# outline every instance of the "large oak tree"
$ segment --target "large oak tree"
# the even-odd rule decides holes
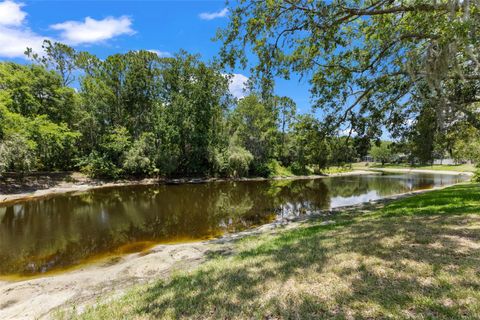
[[[223,43],[221,54],[224,63],[231,66],[240,63],[246,66],[249,58],[245,52],[254,52],[256,64],[252,68],[257,79],[257,85],[268,93],[273,87],[274,77],[290,78],[292,72],[309,79],[312,94],[316,101],[314,107],[324,109],[326,114],[324,124],[328,129],[335,130],[342,124],[349,123],[351,131],[363,136],[379,136],[384,125],[394,134],[401,134],[421,112],[422,101],[435,106],[436,120],[440,127],[447,129],[460,120],[466,120],[479,129],[480,121],[477,105],[480,74],[479,70],[478,35],[480,23],[480,9],[478,1],[464,0],[335,0],[331,1],[311,0],[246,1],[241,0],[231,4],[230,24],[218,33],[218,37]]]

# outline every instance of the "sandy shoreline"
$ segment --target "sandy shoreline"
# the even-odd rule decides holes
[[[99,180],[81,179],[76,182],[72,182],[62,181],[50,187],[29,192],[12,193],[0,194],[0,204],[7,204],[22,201],[47,197],[54,195],[68,193],[79,192],[83,192],[95,189],[117,187],[125,186],[142,185],[173,184],[184,184],[216,182],[231,181],[257,181],[280,180],[289,180],[316,179],[328,177],[340,176],[359,175],[374,174],[377,172],[365,170],[357,170],[353,171],[323,175],[293,176],[289,177],[259,178],[243,178],[233,179],[211,178],[190,178],[168,179],[153,179],[131,180],[122,180],[115,182],[111,182]]]
[[[369,210],[376,209],[391,201],[402,198],[443,188],[441,187],[395,195],[367,203],[321,211],[308,215],[280,220],[235,234],[228,234],[216,239],[182,244],[158,245],[145,252],[135,253],[113,259],[100,261],[71,271],[37,278],[18,281],[0,281],[0,319],[41,319],[50,318],[55,310],[70,309],[74,307],[79,311],[101,299],[119,295],[132,286],[144,283],[161,278],[166,279],[174,272],[178,270],[191,270],[208,259],[209,253],[216,252],[227,253],[232,250],[232,242],[246,236],[263,233],[271,233],[281,229],[298,227],[307,219],[322,219],[326,223],[335,223],[331,220],[337,212]]]

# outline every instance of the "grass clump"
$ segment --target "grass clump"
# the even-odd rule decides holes
[[[345,212],[335,217],[335,223],[326,224],[319,220],[307,222],[294,229],[281,231],[277,234],[248,237],[236,243],[234,252],[229,256],[215,257],[193,272],[179,274],[166,281],[159,281],[136,289],[118,300],[91,308],[77,318],[84,319],[180,319],[252,319],[383,319],[387,318],[398,319],[412,318],[423,319],[480,319],[480,184],[464,184],[400,200],[373,212]]]
[[[347,165],[343,166],[332,166],[321,170],[321,173],[324,174],[332,174],[349,172],[353,171],[352,166],[350,165]]]

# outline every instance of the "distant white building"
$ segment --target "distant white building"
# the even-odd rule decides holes
[[[434,159],[434,160],[433,164],[438,165],[450,165],[465,164],[469,163],[470,165],[471,161],[464,161],[466,160],[461,161],[457,161],[451,158],[446,158],[444,159]]]
[[[452,165],[456,164],[456,162],[455,160],[450,158],[445,158],[447,159],[434,159],[433,164],[436,165]]]

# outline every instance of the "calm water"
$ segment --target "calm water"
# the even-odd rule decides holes
[[[400,175],[335,177],[311,180],[256,181],[242,182],[220,182],[197,184],[123,187],[93,190],[79,194],[60,195],[45,199],[28,201],[8,206],[0,206],[0,275],[31,275],[76,265],[95,257],[140,251],[155,243],[185,241],[208,238],[266,223],[287,215],[309,214],[318,210],[359,203],[413,190],[423,189],[460,182],[464,177],[444,175],[404,174]]]

